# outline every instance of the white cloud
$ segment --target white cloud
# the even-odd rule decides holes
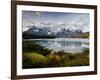
[[[27,31],[29,28],[30,27],[23,27],[23,31]]]
[[[75,31],[73,30],[79,30],[86,31],[86,28],[88,31],[87,27],[88,25],[85,19],[83,18],[85,17],[79,16],[79,18],[77,18],[77,20],[67,22],[63,21],[60,21],[56,23],[54,22],[55,23],[47,21],[39,22],[25,21],[23,21],[23,28],[24,26],[23,31],[26,30],[31,26],[35,25],[37,27],[41,28],[45,27],[49,27],[51,30],[57,32],[55,31],[59,31],[62,29],[60,28],[65,28],[71,30]],[[40,12],[36,12],[36,13],[39,17],[41,14]],[[26,28],[25,29],[25,27],[26,27]]]
[[[78,20],[72,21],[70,22],[65,25],[69,28],[67,29],[74,30],[82,30],[83,32],[89,29],[89,27],[87,26],[89,26],[83,16],[78,16],[80,17],[76,19]]]
[[[30,21],[26,20],[28,21],[24,20],[22,24],[23,28],[23,31],[26,31],[27,30],[34,25],[34,22]]]
[[[40,16],[44,13],[42,12],[36,11],[35,14],[36,16]]]
[[[39,24],[44,25],[52,25],[52,23],[48,22],[42,22]]]

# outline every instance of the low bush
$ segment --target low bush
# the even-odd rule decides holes
[[[32,68],[45,67],[47,66],[47,63],[48,61],[46,57],[40,54],[36,53],[24,53],[23,56],[23,68]]]
[[[50,53],[52,51],[39,45],[33,42],[29,41],[23,41],[23,53],[35,52],[41,54],[42,55],[46,55]]]

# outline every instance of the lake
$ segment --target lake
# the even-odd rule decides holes
[[[89,49],[89,39],[75,38],[56,38],[54,39],[25,39],[22,41],[32,41],[39,45],[45,47],[43,48],[48,48],[48,49],[56,52],[61,51],[62,51],[70,53],[80,53],[84,51],[85,49]]]

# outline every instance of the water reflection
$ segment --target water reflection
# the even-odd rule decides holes
[[[74,39],[73,40],[71,39],[64,39],[66,40],[58,39],[54,39],[50,40],[46,39],[39,39],[41,40],[36,39],[38,40],[33,40],[35,43],[40,45],[51,50],[58,52],[58,51],[62,51],[72,53],[80,53],[84,51],[84,49],[89,49],[89,40],[84,40],[86,39],[82,40],[84,39],[76,39],[78,40]]]

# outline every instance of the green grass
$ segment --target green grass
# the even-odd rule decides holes
[[[32,67],[36,68],[41,67],[46,67],[47,65],[47,58],[44,56],[40,54],[36,53],[24,53],[23,56],[23,68],[34,68]]]
[[[71,53],[66,53],[62,51],[63,52],[55,52],[52,54],[51,50],[46,49],[34,43],[28,42],[23,44],[24,45],[23,48],[23,62],[22,60],[23,64],[23,68],[39,68],[54,67],[65,67],[80,66],[85,66],[89,65],[89,50],[87,49],[83,51],[85,52],[73,54]]]
[[[80,36],[83,38],[89,38],[89,33],[87,32],[83,34]]]
[[[49,50],[39,45],[34,43],[35,42],[27,41],[23,41],[23,53],[35,52],[40,54],[45,55],[49,54],[51,51],[52,50]]]

